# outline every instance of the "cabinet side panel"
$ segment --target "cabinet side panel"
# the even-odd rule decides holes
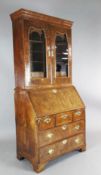
[[[17,149],[17,156],[21,155],[23,157],[27,158],[33,162],[38,162],[38,150],[37,152],[38,144],[37,129],[35,117],[35,113],[29,98],[26,92],[24,91],[20,92],[15,92],[15,103],[16,121],[16,127]]]
[[[15,117],[16,123],[16,136],[17,150],[17,154],[21,153],[20,154],[24,151],[25,151],[26,143],[26,126],[25,113],[25,109],[23,103],[23,96],[17,92],[15,92],[15,115],[16,119]]]
[[[22,87],[23,89],[25,82],[25,71],[23,70],[25,70],[24,66],[25,68],[24,63],[24,53],[23,42],[23,38],[24,30],[23,23],[24,23],[22,19],[18,19],[17,21],[14,21],[12,25],[13,25],[13,40],[14,56],[14,62],[15,78],[15,87]]]

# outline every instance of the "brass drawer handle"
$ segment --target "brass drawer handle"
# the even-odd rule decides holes
[[[52,148],[48,150],[48,154],[50,155],[54,153],[54,149]]]
[[[65,139],[62,141],[63,145],[65,145],[68,141],[69,140]]]
[[[44,119],[44,123],[50,124],[49,123],[51,122],[51,118],[49,117],[48,117]]]
[[[77,130],[79,130],[80,129],[80,125],[76,125],[75,128]]]
[[[76,144],[80,144],[80,138],[76,138],[75,141]]]
[[[70,116],[66,114],[64,114],[60,117],[63,119],[68,119],[66,118]]]
[[[54,134],[52,133],[51,133],[47,134],[48,139],[49,138],[52,138]]]
[[[42,119],[40,118],[35,119],[37,120],[38,124],[40,123]]]
[[[67,125],[63,125],[61,128],[63,129],[61,130],[66,130],[67,129]]]
[[[81,116],[79,115],[81,115],[81,111],[77,111],[76,113],[75,111],[75,115]]]
[[[54,93],[57,93],[57,89],[52,89],[53,94]]]

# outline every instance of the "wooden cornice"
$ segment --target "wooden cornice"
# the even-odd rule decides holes
[[[29,10],[23,9],[21,9],[15,12],[10,15],[12,20],[13,21],[14,21],[19,18],[22,18],[23,16],[23,19],[28,19],[32,20],[39,19],[43,21],[43,22],[47,22],[51,24],[59,25],[63,26],[62,25],[66,27],[71,27],[73,23],[72,21],[66,20],[59,18],[43,14],[36,12],[34,12]]]

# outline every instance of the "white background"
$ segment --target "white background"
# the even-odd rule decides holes
[[[101,111],[101,0],[0,0],[0,174],[17,175],[37,174],[33,172],[31,164],[26,160],[20,162],[16,160],[15,145],[15,126],[14,103],[13,97],[14,81],[13,49],[12,30],[12,26],[9,14],[21,8],[25,8],[30,10],[35,11],[62,18],[67,19],[74,21],[73,29],[72,33],[73,53],[73,83],[76,87],[85,103],[86,107],[87,139],[87,151],[83,153],[74,152],[69,154],[49,163],[45,170],[40,174],[45,175],[86,175],[92,174],[93,175],[101,175]]]

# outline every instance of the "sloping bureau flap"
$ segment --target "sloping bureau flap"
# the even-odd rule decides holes
[[[72,110],[85,107],[84,106],[84,105],[74,86],[69,86],[67,87],[51,89],[37,90],[32,90],[32,89],[28,91],[29,96],[35,111],[38,117],[48,115],[59,113],[66,111]]]

